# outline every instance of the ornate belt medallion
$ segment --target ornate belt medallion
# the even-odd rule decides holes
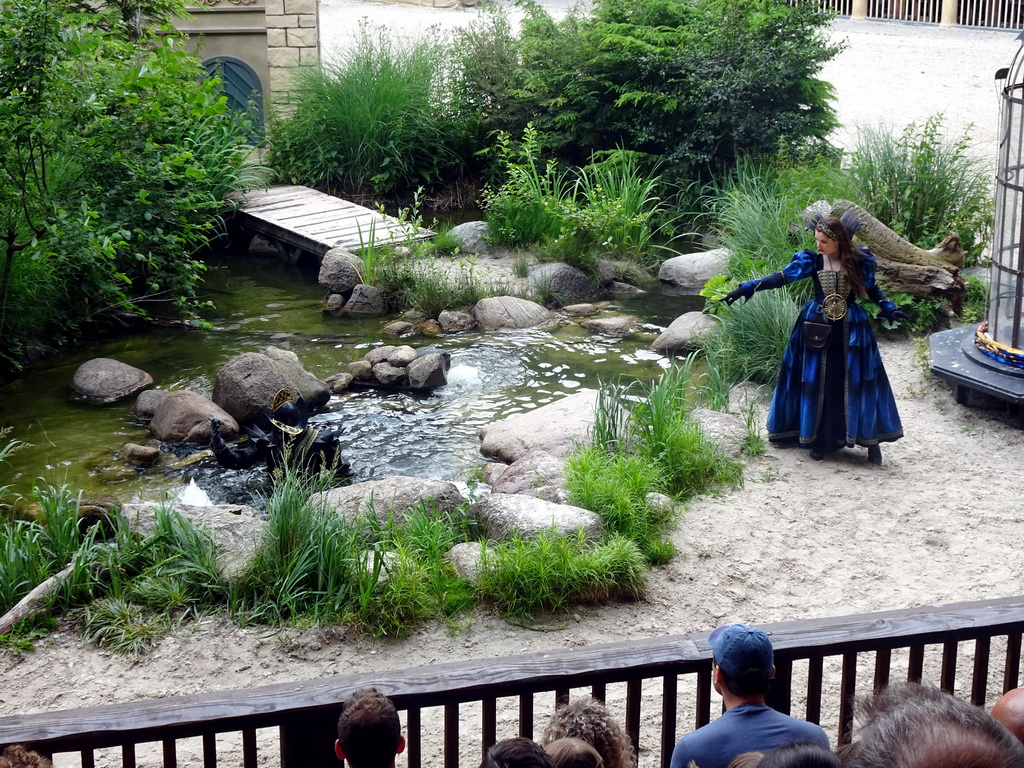
[[[828,270],[823,270],[818,273],[819,280],[824,296],[821,306],[824,314],[830,321],[837,321],[845,317],[848,308],[845,296],[850,290],[845,276],[841,273]]]

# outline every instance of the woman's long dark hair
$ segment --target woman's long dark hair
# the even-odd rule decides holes
[[[836,217],[824,217],[816,228],[827,236],[835,238],[838,244],[838,254],[841,267],[857,296],[861,298],[866,298],[863,272],[861,268],[862,254],[852,245],[852,240],[841,220]]]

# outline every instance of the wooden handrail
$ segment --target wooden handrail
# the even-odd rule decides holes
[[[83,750],[233,732],[252,733],[256,728],[281,727],[282,765],[290,766],[301,752],[304,765],[331,765],[329,756],[310,762],[309,745],[328,741],[340,701],[359,688],[374,685],[411,714],[427,707],[457,707],[460,703],[490,701],[504,697],[522,697],[521,703],[537,692],[567,692],[571,689],[631,681],[635,688],[625,722],[635,740],[639,732],[639,681],[662,679],[664,695],[675,695],[675,680],[681,675],[694,675],[698,678],[697,726],[710,715],[710,653],[706,644],[707,632],[523,654],[499,659],[470,660],[388,672],[360,673],[302,682],[0,718],[0,746],[22,742],[51,753]],[[783,712],[791,709],[790,676],[794,660],[807,660],[820,679],[809,684],[806,716],[815,721],[821,706],[821,659],[842,657],[844,676],[855,674],[857,652],[876,652],[875,683],[888,681],[888,652],[911,647],[910,677],[921,674],[917,657],[926,645],[940,644],[945,648],[941,683],[951,686],[956,642],[981,640],[984,659],[976,658],[970,689],[972,699],[984,698],[988,665],[988,639],[1001,636],[1009,637],[1003,689],[1017,685],[1021,635],[1024,630],[1024,595],[1003,599],[760,625],[772,634],[779,677],[770,702]],[[664,718],[661,751],[663,763],[675,738],[675,702],[663,702]],[[848,736],[853,704],[845,698],[832,709],[839,712],[838,733]],[[493,712],[471,738],[494,739]],[[844,698],[853,690],[852,680],[841,686]],[[524,718],[533,729],[532,702]],[[445,765],[458,765],[457,755]]]

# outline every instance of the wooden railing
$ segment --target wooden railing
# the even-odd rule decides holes
[[[81,765],[137,765],[139,749],[163,755],[145,764],[179,765],[179,743],[191,738],[204,766],[281,764],[284,768],[337,766],[332,750],[339,703],[357,688],[373,685],[391,697],[405,714],[408,768],[476,766],[484,750],[498,739],[514,735],[537,736],[554,704],[582,691],[609,702],[637,747],[641,766],[667,766],[676,737],[710,721],[714,703],[706,632],[446,664],[382,673],[365,673],[250,689],[12,717],[0,720],[0,746],[20,742],[47,753],[80,753]],[[849,742],[856,697],[901,679],[930,682],[983,706],[1019,683],[1024,596],[1005,599],[766,625],[775,646],[777,674],[770,702],[776,708],[824,725],[836,744]],[[198,759],[184,759],[183,764],[198,765]]]

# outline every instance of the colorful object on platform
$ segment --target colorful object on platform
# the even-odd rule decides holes
[[[1024,351],[1007,346],[996,341],[988,334],[988,322],[986,321],[979,326],[975,335],[975,346],[984,354],[1000,362],[1020,368],[1024,368]]]

